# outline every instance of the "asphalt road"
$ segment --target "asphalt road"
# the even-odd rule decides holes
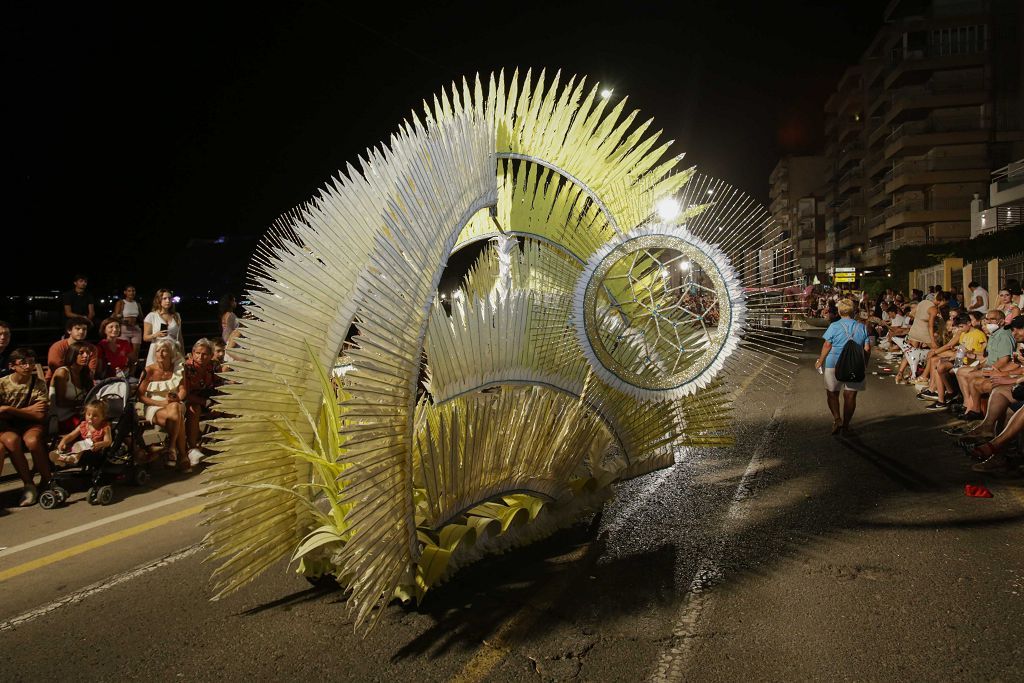
[[[147,490],[125,488],[113,506],[93,508],[80,499],[64,509],[0,511],[0,613],[0,679],[280,680],[647,680],[1024,680],[1024,482],[975,474],[938,428],[946,419],[923,411],[912,390],[872,376],[857,413],[855,437],[831,438],[821,382],[807,352],[788,391],[774,390],[752,374],[740,408],[739,445],[729,450],[688,450],[673,468],[625,483],[601,514],[539,544],[471,566],[416,607],[390,605],[370,635],[356,635],[341,592],[311,588],[282,563],[238,594],[210,603],[198,523],[202,476],[183,480],[165,473]],[[995,497],[983,500],[964,496],[965,483],[987,484]],[[5,506],[16,503],[15,490],[0,493]]]

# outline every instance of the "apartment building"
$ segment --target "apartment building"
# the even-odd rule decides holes
[[[1024,34],[1024,4],[1016,0],[892,0],[884,12],[884,24],[857,64],[847,69],[826,104],[826,181],[821,191],[825,209],[825,270],[854,265],[866,271],[884,271],[893,249],[903,245],[968,238],[971,234],[971,207],[973,195],[987,193],[992,171],[1024,156],[1024,58],[1020,42]]]
[[[816,192],[826,178],[826,160],[824,156],[791,155],[781,158],[769,177],[769,210],[782,232],[783,239],[792,249],[794,265],[799,268],[806,282],[812,282],[814,277],[824,273],[825,240],[823,206]]]

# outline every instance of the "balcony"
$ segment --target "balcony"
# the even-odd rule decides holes
[[[855,196],[848,199],[841,204],[838,209],[838,217],[840,221],[844,221],[849,220],[853,215],[863,216],[865,207],[863,200],[859,196]]]
[[[838,138],[838,142],[842,144],[849,139],[855,139],[856,135],[863,129],[863,125],[860,119],[852,116],[848,118],[842,119],[839,126]]]
[[[769,197],[773,199],[781,194],[788,193],[789,187],[788,180],[784,179],[780,180],[776,179],[775,181],[770,181],[770,192]]]
[[[886,217],[883,209],[874,214],[867,220],[866,225],[867,235],[868,239],[875,239],[890,234],[890,230],[886,225]]]
[[[868,198],[867,203],[867,207],[874,207],[885,202],[889,198],[889,193],[886,189],[886,182],[884,179],[870,187],[867,193]]]
[[[888,73],[883,82],[885,89],[891,89],[898,85],[904,78],[923,71],[928,72],[939,70],[954,69],[983,65],[989,58],[985,41],[978,43],[960,46],[936,45],[914,49],[895,48],[891,54],[892,70]],[[960,52],[960,54],[951,54],[951,52]]]
[[[1012,203],[1017,204],[1024,203],[1024,159],[1011,163],[993,172],[990,179],[990,205],[995,206]]]
[[[936,109],[980,105],[984,104],[990,99],[983,83],[976,80],[965,79],[958,81],[946,81],[907,87],[893,91],[890,95],[890,105],[884,116],[885,124],[894,125],[909,119],[921,117],[919,112]]]
[[[789,202],[787,196],[779,196],[772,201],[768,209],[773,216],[779,216],[779,215],[787,212]]]
[[[901,190],[926,187],[934,184],[984,182],[988,176],[989,161],[981,157],[949,156],[951,157],[933,157],[905,161],[898,163],[885,175],[886,192],[893,193]]]
[[[908,154],[927,151],[937,146],[978,143],[988,141],[988,122],[978,117],[932,118],[907,122],[897,126],[885,141],[885,158],[890,158],[897,154]]]
[[[882,117],[878,116],[870,119],[876,123],[869,123],[867,129],[868,131],[867,144],[869,148],[874,148],[879,141],[884,140],[892,131],[891,127],[883,122]]]
[[[769,183],[773,185],[788,178],[788,167],[786,160],[782,159],[776,166],[771,173],[769,179]]]
[[[841,232],[838,237],[838,247],[841,249],[846,249],[858,246],[862,246],[866,240],[865,233],[863,229],[851,227]]]
[[[880,266],[888,264],[891,258],[891,247],[888,247],[888,242],[884,245],[876,245],[864,249],[860,255],[865,267]]]
[[[990,208],[981,212],[976,218],[972,216],[972,238],[982,235],[996,232],[1002,230],[1024,226],[1024,206],[1018,205],[1008,205]]]
[[[905,200],[897,202],[884,211],[885,224],[888,229],[909,225],[919,225],[942,222],[970,221],[970,200],[955,197],[933,199],[928,201],[921,199]]]
[[[838,184],[838,189],[840,196],[848,194],[855,189],[859,189],[862,185],[862,171],[859,166],[855,166],[842,175]]]
[[[852,163],[857,163],[864,157],[864,147],[858,142],[854,142],[840,150],[840,155],[836,165],[836,171],[845,171]]]
[[[807,225],[802,223],[797,234],[800,239],[813,239],[817,236],[817,231],[813,223]]]

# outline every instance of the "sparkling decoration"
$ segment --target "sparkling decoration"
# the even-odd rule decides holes
[[[606,98],[582,79],[515,74],[454,85],[400,125],[394,135],[338,174],[315,197],[281,217],[258,247],[250,267],[250,305],[221,397],[206,519],[215,598],[236,590],[268,568],[288,559],[307,577],[333,576],[351,592],[346,602],[357,629],[372,628],[390,599],[419,600],[469,562],[535,541],[601,507],[614,483],[672,465],[691,447],[729,446],[735,377],[758,371],[766,382],[786,382],[796,345],[781,326],[785,289],[793,284],[788,265],[767,274],[760,264],[792,262],[777,246],[778,230],[763,207],[721,181],[678,168],[682,158],[626,108],[627,97]],[[451,255],[480,241],[488,243],[459,285],[444,277]]]
[[[710,383],[740,339],[745,313],[744,296],[733,268],[723,253],[681,228],[656,224],[611,241],[593,255],[576,286],[576,330],[585,354],[596,359],[595,370],[609,383],[643,400],[667,400],[691,394]]]

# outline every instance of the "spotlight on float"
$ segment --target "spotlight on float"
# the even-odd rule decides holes
[[[673,220],[680,214],[681,208],[678,201],[670,197],[666,197],[658,201],[655,205],[656,212],[662,220],[667,221]]]

